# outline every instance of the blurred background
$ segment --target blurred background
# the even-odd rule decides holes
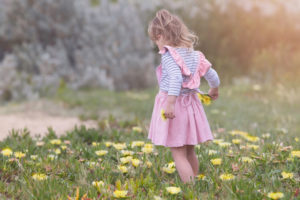
[[[65,109],[70,110],[82,119],[97,119],[101,116],[113,115],[128,116],[150,120],[155,95],[158,89],[154,70],[160,59],[157,49],[147,36],[148,23],[158,9],[165,8],[181,17],[190,29],[198,35],[199,41],[195,49],[202,51],[219,74],[221,82],[219,106],[226,104],[239,96],[253,100],[257,97],[255,104],[265,103],[264,107],[275,99],[281,98],[284,105],[288,105],[290,110],[295,110],[296,103],[299,99],[300,51],[300,0],[294,0],[171,0],[154,0],[148,1],[130,0],[0,0],[0,98],[2,114],[20,111],[25,112],[37,109],[51,113],[60,113]],[[208,89],[206,82],[202,81],[203,90]],[[244,103],[243,99],[235,99],[235,103]],[[226,94],[229,98],[221,99]],[[65,116],[71,116],[69,111]]]

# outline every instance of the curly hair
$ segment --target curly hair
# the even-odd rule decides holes
[[[187,28],[187,27],[178,16],[171,14],[168,10],[164,9],[162,9],[156,12],[156,16],[151,20],[148,26],[148,33],[151,40],[155,42],[157,40],[158,40],[159,35],[161,35],[166,43],[171,46],[178,47],[186,47],[191,48],[193,49],[195,44],[198,40],[198,37],[191,31]]]

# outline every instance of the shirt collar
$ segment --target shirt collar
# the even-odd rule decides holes
[[[158,50],[160,51],[157,53],[162,54],[164,54],[166,52],[167,48],[166,44],[165,47],[164,45],[162,50]]]

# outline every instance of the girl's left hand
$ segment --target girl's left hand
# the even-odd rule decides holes
[[[167,103],[165,110],[165,117],[168,118],[172,119],[175,118],[175,111],[174,113],[175,109],[175,104],[173,103]]]
[[[211,95],[212,100],[216,100],[217,99],[219,95],[218,94],[218,88],[210,88],[209,92],[208,93],[210,97]]]

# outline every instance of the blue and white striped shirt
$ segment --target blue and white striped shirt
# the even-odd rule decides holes
[[[180,68],[176,63],[168,50],[166,53],[162,54],[161,61],[162,59],[162,74],[160,84],[160,90],[168,92],[168,95],[173,95],[178,96],[183,93],[190,92],[193,90],[200,91],[199,88],[193,89],[185,88],[181,88],[182,82],[186,80],[188,76],[182,75]],[[187,67],[190,69],[191,73],[194,73],[197,67],[198,61],[198,55],[196,51],[191,51],[187,48],[174,48],[183,59]],[[217,72],[211,67],[204,76],[208,83],[211,88],[215,88],[219,86],[220,82]]]

